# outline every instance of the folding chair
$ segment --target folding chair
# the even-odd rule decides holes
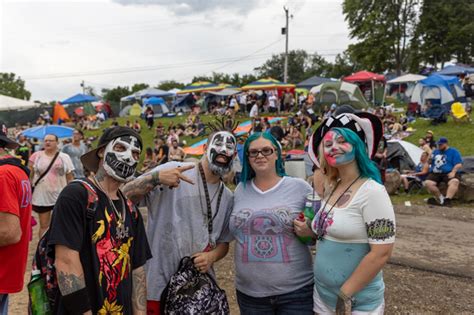
[[[461,103],[457,102],[456,102],[452,104],[451,109],[451,113],[453,117],[454,120],[457,121],[461,122],[464,121],[470,121],[470,118],[468,114],[465,110]]]

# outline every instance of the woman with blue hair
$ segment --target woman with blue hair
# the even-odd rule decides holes
[[[395,218],[392,204],[385,188],[381,183],[380,174],[376,166],[370,159],[375,152],[382,135],[382,124],[376,116],[366,113],[347,113],[327,118],[314,133],[311,140],[310,156],[324,175],[324,188],[324,195],[320,209],[311,223],[312,231],[303,223],[295,221],[295,232],[302,237],[314,233],[318,239],[314,269],[314,312],[318,314],[384,314],[384,284],[381,271],[391,254],[395,238]]]
[[[306,195],[312,192],[311,186],[303,180],[286,176],[282,160],[280,145],[270,133],[254,133],[245,141],[241,183],[237,187],[234,194],[234,206],[229,223],[230,234],[236,239],[234,260],[236,269],[236,278],[237,300],[242,314],[313,314],[313,280],[311,255],[307,246],[298,240],[294,232],[293,221],[304,208]]]

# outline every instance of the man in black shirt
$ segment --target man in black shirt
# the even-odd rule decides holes
[[[80,160],[88,170],[96,174],[91,182],[82,183],[77,181],[70,183],[61,193],[55,205],[48,245],[55,250],[55,263],[60,293],[55,305],[54,314],[146,314],[146,289],[144,263],[152,256],[147,240],[141,214],[124,196],[119,189],[122,184],[133,178],[142,147],[141,136],[135,131],[126,127],[114,127],[105,130],[99,141],[97,148],[83,155]],[[91,190],[97,193],[98,198],[96,211],[87,210]]]

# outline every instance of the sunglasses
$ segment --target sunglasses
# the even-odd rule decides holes
[[[274,149],[270,147],[266,147],[260,150],[254,149],[252,149],[248,150],[248,156],[252,158],[256,158],[260,153],[264,156],[266,157],[271,155],[274,153]]]

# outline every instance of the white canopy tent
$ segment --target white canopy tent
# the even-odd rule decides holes
[[[391,80],[387,81],[387,84],[399,84],[404,83],[417,82],[426,78],[428,78],[426,76],[414,74],[407,74],[398,77]]]
[[[28,101],[8,96],[2,95],[0,95],[0,111],[17,110],[25,110],[31,108],[39,107],[41,105],[32,101]]]

